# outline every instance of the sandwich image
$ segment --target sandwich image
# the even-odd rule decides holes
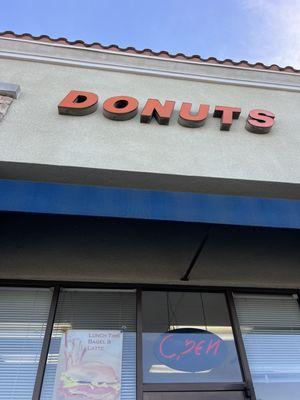
[[[120,383],[116,374],[113,368],[97,362],[88,362],[71,366],[61,374],[60,381],[59,394],[62,399],[94,400],[118,400],[120,396]]]

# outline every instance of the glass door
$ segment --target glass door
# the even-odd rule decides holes
[[[173,386],[180,384],[180,390],[185,390],[184,385],[200,385],[207,384],[228,386],[230,391],[233,383],[239,384],[243,381],[226,302],[225,295],[221,293],[147,291],[142,295],[143,342],[143,377],[144,385],[168,385],[171,391],[177,392],[178,388]],[[154,391],[160,391],[157,387]]]

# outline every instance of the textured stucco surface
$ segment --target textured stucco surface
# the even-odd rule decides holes
[[[300,93],[292,92],[197,82],[159,77],[154,77],[81,68],[3,59],[0,62],[1,79],[5,82],[12,82],[22,86],[22,93],[7,117],[0,127],[0,161],[7,162],[88,168],[95,170],[101,175],[101,170],[114,170],[198,177],[291,183],[295,184],[300,183],[300,138],[299,134],[300,122],[299,105]],[[174,115],[169,126],[159,126],[154,120],[150,125],[140,124],[138,116],[129,121],[119,122],[106,119],[101,112],[101,104],[105,98],[123,94],[134,96],[139,100],[141,109],[148,97],[175,100],[176,104]],[[242,110],[241,118],[235,122],[229,132],[219,131],[220,119],[209,117],[204,127],[193,129],[185,128],[177,124],[176,117],[182,100],[191,102],[196,106],[201,102],[211,104],[211,114],[215,105],[241,106]],[[72,89],[96,92],[100,98],[100,107],[96,113],[83,117],[60,116],[57,112],[57,104]],[[269,109],[276,114],[276,124],[269,135],[257,135],[247,132],[244,127],[248,111],[253,108]]]

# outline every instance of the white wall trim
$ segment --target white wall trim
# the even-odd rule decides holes
[[[137,54],[125,53],[106,50],[80,47],[51,43],[38,42],[33,40],[29,40],[0,37],[0,43],[6,44],[0,52],[0,59],[4,59],[37,62],[76,67],[129,73],[153,76],[231,85],[276,90],[280,90],[296,92],[300,92],[300,83],[299,74],[267,70],[262,70],[232,66],[167,58]]]
[[[220,68],[224,68],[244,70],[267,73],[276,74],[282,74],[294,76],[299,76],[298,73],[283,71],[269,70],[259,69],[255,69],[251,67],[242,67],[237,65],[233,65],[219,64],[202,61],[185,60],[176,58],[166,58],[154,55],[138,54],[123,52],[114,51],[106,49],[100,49],[89,47],[81,47],[72,45],[55,43],[39,42],[35,40],[22,39],[14,38],[0,37],[1,40],[16,41],[23,43],[23,42],[27,42],[44,46],[51,46],[63,48],[68,48],[74,50],[81,50],[90,52],[90,51],[98,53],[104,53],[126,57],[140,58],[149,59],[155,59],[164,62],[172,62],[184,64],[190,64],[210,66]]]

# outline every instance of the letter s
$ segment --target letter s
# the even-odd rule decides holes
[[[246,129],[251,132],[260,134],[264,134],[269,132],[274,124],[275,115],[271,112],[266,110],[256,109],[250,111],[247,120],[246,125]]]

